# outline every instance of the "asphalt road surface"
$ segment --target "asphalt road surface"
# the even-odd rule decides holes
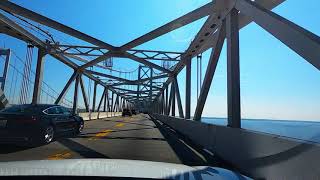
[[[40,160],[47,159],[51,160],[68,159],[91,158],[122,159],[156,161],[192,165],[215,165],[216,162],[207,154],[193,148],[168,127],[161,124],[161,122],[151,120],[147,115],[142,114],[129,117],[118,117],[108,118],[90,121],[86,121],[84,130],[78,137],[61,137],[56,139],[56,141],[49,144],[37,147],[25,147],[14,145],[4,144],[0,144],[0,161]]]

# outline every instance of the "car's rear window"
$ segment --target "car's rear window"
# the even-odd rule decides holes
[[[35,106],[25,105],[18,105],[14,106],[8,107],[0,111],[0,112],[9,113],[34,113],[39,112],[40,108]]]

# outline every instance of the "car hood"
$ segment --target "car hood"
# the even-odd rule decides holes
[[[67,160],[41,160],[27,161],[5,162],[0,162],[0,175],[13,176],[19,175],[21,176],[28,175],[73,176],[90,176],[113,177],[124,177],[147,178],[165,178],[170,179],[174,178],[181,179],[250,179],[235,172],[220,168],[203,166],[199,167],[194,167],[178,164],[157,162],[145,161],[129,160],[107,159],[69,159]]]

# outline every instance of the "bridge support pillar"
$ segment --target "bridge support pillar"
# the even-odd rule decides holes
[[[165,101],[164,114],[167,115],[168,114],[168,110],[169,102],[167,101],[169,101],[168,97],[169,99],[168,95],[169,96],[168,92],[169,94],[168,88],[168,86],[165,90]]]
[[[150,83],[149,98],[149,107],[153,106],[152,105],[152,101],[153,91],[152,85],[153,87],[153,79],[152,81],[153,73],[153,68],[150,68]]]
[[[185,119],[190,119],[191,103],[191,57],[188,57],[186,64],[186,86],[185,103]]]
[[[174,82],[175,91],[177,99],[177,101],[179,116],[180,118],[184,118],[182,105],[181,100],[180,92],[178,83],[177,78],[178,77],[175,77]]]
[[[238,10],[232,9],[230,13],[226,18],[226,24],[227,46],[227,78],[228,112],[228,126],[235,128],[241,128],[241,124],[240,91],[240,80],[239,57],[239,38],[238,15]]]
[[[106,103],[107,107],[107,112],[110,112],[110,102],[109,95],[109,91],[108,89],[106,93],[107,105]]]
[[[171,105],[172,110],[171,108],[172,113],[171,111],[173,117],[174,115],[175,117],[175,99],[176,101],[175,94],[175,88],[174,81],[171,86],[172,95],[171,99],[172,98],[171,100],[172,104],[171,102],[172,107]]]
[[[40,103],[41,90],[42,86],[43,77],[44,63],[46,52],[44,49],[40,48],[38,50],[37,64],[36,67],[35,81],[33,91],[32,104],[36,104]]]
[[[107,91],[107,88],[104,88],[104,90],[101,96],[101,98],[99,102],[98,107],[96,110],[96,112],[99,112],[102,104],[104,100],[106,91]]]
[[[0,56],[4,55],[5,56],[6,56],[4,64],[4,67],[2,77],[0,77],[1,89],[3,92],[4,90],[7,77],[8,69],[9,65],[10,57],[11,52],[10,49],[0,49]]]
[[[112,90],[111,97],[111,109],[110,107],[111,112],[114,112],[114,93]],[[112,114],[111,115],[112,117]]]
[[[88,97],[86,93],[84,84],[82,76],[82,74],[79,74],[80,78],[80,84],[82,95],[84,102],[86,110],[86,112],[89,112],[90,110],[88,99],[87,97]]]
[[[92,111],[95,112],[96,101],[96,97],[97,87],[98,84],[95,80],[94,82],[94,87],[93,96]]]
[[[106,87],[105,90],[106,88],[106,92],[102,95],[104,96],[104,100],[103,104],[104,104],[103,112],[106,112],[106,108],[107,96],[107,91],[108,91]]]
[[[165,93],[164,95],[165,91],[162,92],[162,96],[161,109],[161,114],[164,114],[165,112],[164,113],[165,109]]]
[[[75,114],[77,113],[78,99],[78,90],[80,78],[80,76],[78,73],[75,81],[74,97],[73,100],[73,109],[72,113]]]

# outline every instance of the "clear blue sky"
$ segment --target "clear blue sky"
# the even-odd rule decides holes
[[[287,119],[300,120],[320,120],[320,72],[315,68],[272,36],[255,24],[251,24],[240,31],[241,81],[241,90],[242,118],[249,118]],[[120,46],[208,2],[208,0],[111,0],[106,1],[100,0],[89,1],[85,0],[58,0],[52,1],[34,0],[30,1],[14,0],[13,2],[72,27],[83,32],[116,46]],[[318,9],[320,2],[316,0],[309,0],[307,4],[297,0],[288,0],[272,11],[277,13],[320,36],[320,27]],[[227,112],[226,97],[226,51],[224,47],[206,104],[203,116],[226,117]],[[199,28],[205,20],[204,18],[185,27],[140,46],[139,49],[148,49],[178,51],[182,51],[186,49]],[[72,71],[48,56],[46,64],[45,81],[61,90]],[[6,46],[13,48],[23,56],[25,50],[23,44],[17,45],[17,41],[1,36],[1,46],[5,40]],[[196,102],[196,65],[193,61],[192,113],[194,111]],[[134,63],[127,60],[119,60],[116,66],[125,69],[134,69]],[[179,80],[182,97],[184,103],[184,81],[185,71],[179,75]],[[203,69],[206,69],[210,51],[203,53]],[[77,40],[60,35],[61,39],[70,43],[83,43]]]

